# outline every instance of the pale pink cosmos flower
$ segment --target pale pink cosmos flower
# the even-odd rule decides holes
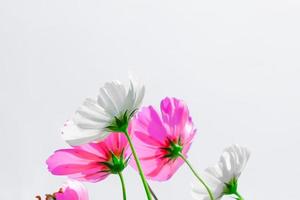
[[[88,200],[88,193],[86,188],[80,182],[73,180],[68,180],[67,184],[63,186],[62,191],[55,194],[56,200]]]
[[[120,133],[113,133],[103,140],[103,141],[95,143],[91,143],[73,147],[68,149],[62,149],[55,151],[55,153],[47,159],[46,163],[50,172],[55,175],[66,175],[70,178],[75,179],[81,181],[93,182],[97,182],[102,180],[106,178],[109,174],[116,174],[122,171],[126,167],[129,157],[127,150],[128,150],[128,143],[126,138],[124,134]]]
[[[159,181],[164,181],[170,179],[173,175],[184,162],[181,156],[187,157],[187,153],[191,145],[192,140],[196,132],[186,104],[181,100],[174,98],[169,98],[167,97],[161,101],[160,107],[161,113],[157,111],[151,106],[142,108],[140,112],[133,119],[129,127],[129,131],[132,135],[136,150],[141,162],[146,178]],[[129,163],[136,169],[136,166],[134,162]]]
[[[46,194],[46,200],[89,200],[88,192],[84,185],[78,181],[72,180],[68,180],[66,184],[63,185],[63,186],[59,191],[52,194]],[[37,196],[35,197],[39,200],[43,199],[40,196]]]

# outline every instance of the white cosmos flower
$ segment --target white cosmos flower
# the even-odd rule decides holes
[[[124,117],[124,114],[128,116],[136,111],[140,106],[144,96],[145,90],[144,85],[139,82],[130,79],[130,83],[128,87],[118,81],[114,81],[105,83],[103,87],[99,91],[97,99],[87,98],[75,113],[72,119],[67,122],[62,130],[62,136],[65,141],[71,145],[77,145],[84,144],[89,142],[101,140],[105,138],[111,131],[108,130],[107,127],[112,125],[117,118]]]
[[[250,152],[247,148],[236,145],[232,145],[224,150],[224,151],[220,158],[219,162],[215,166],[206,169],[204,175],[204,179],[207,184],[212,191],[213,195],[216,200],[221,198],[225,194],[236,194],[237,190],[237,182],[240,175],[247,163],[250,156]],[[192,184],[192,196],[197,200],[208,200],[210,199],[206,190],[201,185],[197,184]]]

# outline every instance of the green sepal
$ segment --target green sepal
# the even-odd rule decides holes
[[[169,147],[167,147],[161,148],[166,151],[167,151],[167,154],[162,157],[167,158],[171,159],[169,160],[174,160],[178,158],[178,156],[179,158],[182,152],[183,148],[183,147],[181,143],[181,139],[179,138],[180,139],[176,142],[172,142],[174,141],[169,140],[169,145],[170,143]]]
[[[112,174],[117,174],[123,171],[126,167],[128,165],[129,157],[125,160],[124,159],[124,148],[119,156],[117,156],[112,152],[110,152],[111,156],[111,161],[105,162],[101,162],[99,163],[107,167],[109,169],[102,171],[104,172],[108,172]]]
[[[237,193],[238,183],[237,179],[235,178],[233,178],[233,179],[228,182],[230,183],[225,183],[225,187],[223,191],[224,194],[228,195],[235,194]]]
[[[128,113],[127,109],[124,113],[119,116],[115,116],[110,125],[106,126],[106,128],[108,131],[115,132],[123,132],[127,131],[128,125],[130,121],[130,120],[134,115],[136,113],[137,109],[136,109],[130,113]]]

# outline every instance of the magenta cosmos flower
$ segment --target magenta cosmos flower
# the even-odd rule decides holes
[[[120,133],[111,133],[107,138],[100,142],[95,143],[91,143],[73,147],[68,149],[62,149],[58,150],[51,156],[50,156],[46,162],[49,170],[52,174],[57,175],[66,175],[71,178],[81,181],[93,182],[97,182],[106,178],[110,174],[117,174],[121,172],[126,166],[129,159],[127,151],[128,147],[128,143],[126,138],[124,134]]]
[[[46,194],[46,200],[89,200],[88,193],[87,189],[85,188],[83,184],[78,181],[72,180],[68,180],[67,182],[59,191],[52,194]],[[36,198],[40,200],[42,199],[40,196],[36,196]]]
[[[161,111],[160,113],[151,106],[142,108],[140,112],[135,116],[130,125],[129,131],[133,136],[133,140],[144,171],[147,178],[152,180],[163,181],[167,180],[173,176],[173,175],[184,162],[182,156],[186,157],[196,131],[193,125],[192,119],[191,119],[187,105],[182,101],[175,98],[169,98],[167,97],[161,101],[160,107]],[[129,163],[136,169],[136,166],[134,162]]]

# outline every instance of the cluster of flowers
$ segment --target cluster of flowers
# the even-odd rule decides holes
[[[136,81],[130,80],[129,88],[117,81],[107,83],[100,89],[97,99],[86,99],[75,113],[71,120],[67,121],[62,131],[62,138],[72,147],[55,151],[46,161],[49,171],[54,175],[64,175],[69,178],[68,182],[55,193],[46,195],[46,200],[89,200],[88,193],[81,182],[97,182],[103,180],[111,174],[119,175],[124,200],[126,199],[126,188],[122,172],[129,165],[139,172],[145,191],[147,200],[158,199],[146,180],[164,181],[169,180],[185,162],[200,184],[193,184],[192,195],[197,200],[216,200],[221,198],[225,195],[229,195],[238,200],[244,200],[238,191],[238,179],[248,160],[250,154],[248,149],[237,145],[233,145],[225,149],[218,163],[213,167],[206,169],[200,177],[186,157],[197,130],[194,125],[187,106],[183,101],[176,98],[164,98],[160,104],[160,110],[151,106],[140,108],[145,92],[144,86]],[[38,200],[42,198],[37,196]]]

